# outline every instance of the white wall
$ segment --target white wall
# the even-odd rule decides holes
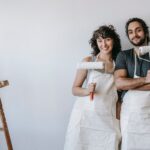
[[[14,148],[14,150],[63,150],[64,139],[69,117],[75,98],[71,93],[71,88],[75,73],[75,69],[76,63],[80,61],[83,57],[89,55],[91,50],[88,42],[91,37],[93,31],[99,26],[105,24],[113,24],[116,28],[121,37],[123,50],[130,47],[130,46],[125,35],[124,28],[125,23],[129,17],[142,17],[150,26],[149,14],[150,16],[149,0],[145,1],[141,0],[123,0],[125,1],[117,0],[69,0],[27,0],[22,1],[0,0],[0,75],[0,80],[8,79],[10,83],[9,87],[0,90],[1,95]],[[0,143],[0,149],[6,149],[4,142]],[[0,138],[4,137],[0,134]]]

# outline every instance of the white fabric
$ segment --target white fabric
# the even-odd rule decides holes
[[[122,141],[122,150],[150,150],[150,91],[134,91],[130,90],[125,94],[122,106],[121,115],[121,123]]]
[[[89,73],[88,84],[92,81],[96,82],[96,92],[94,95],[94,100],[92,101],[91,102],[89,96],[82,97],[78,97],[74,106],[71,116],[66,136],[66,140],[64,150],[118,150],[118,146],[120,139],[119,121],[116,118],[116,108],[117,94],[116,89],[114,85],[114,79],[112,74],[108,74],[99,72],[95,70],[93,70]]]
[[[122,146],[121,150],[150,150],[150,91],[143,91],[133,90],[129,90],[125,95],[123,99],[123,102],[121,110],[121,124],[122,142]],[[136,72],[135,70],[134,72],[134,77],[136,78],[139,76],[136,76]],[[135,63],[136,61],[136,56],[135,58]],[[136,66],[135,64],[135,69],[136,71]]]

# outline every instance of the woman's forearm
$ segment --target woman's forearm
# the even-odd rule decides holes
[[[90,93],[87,88],[77,87],[73,87],[72,90],[72,94],[75,96],[88,96]]]

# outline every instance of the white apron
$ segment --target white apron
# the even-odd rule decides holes
[[[96,87],[93,101],[90,101],[90,97],[88,96],[82,97],[78,97],[75,103],[71,116],[66,136],[65,145],[64,150],[118,150],[118,145],[120,141],[120,136],[119,123],[117,119],[116,118],[116,102],[118,97],[117,94],[116,89],[114,85],[114,79],[112,74],[108,74],[99,72],[95,70],[93,70],[89,72],[89,76],[87,86],[94,78],[94,82],[96,82]]]
[[[150,91],[143,91],[133,90],[129,90],[125,95],[123,99],[123,102],[121,110],[121,124],[122,142],[122,146],[121,150],[150,150]],[[136,64],[135,62],[135,67],[134,76],[136,76]]]

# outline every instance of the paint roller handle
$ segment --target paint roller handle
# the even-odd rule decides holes
[[[94,97],[94,92],[90,92],[90,100],[93,101]]]
[[[92,83],[92,84],[94,87],[92,88],[94,88],[93,92],[90,92],[90,100],[93,101],[94,97],[94,93],[96,85],[96,83]]]

